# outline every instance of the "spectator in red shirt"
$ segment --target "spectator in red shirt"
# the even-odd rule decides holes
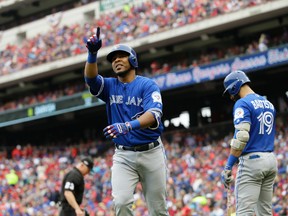
[[[12,151],[12,158],[15,159],[20,159],[22,156],[21,145],[17,145]]]

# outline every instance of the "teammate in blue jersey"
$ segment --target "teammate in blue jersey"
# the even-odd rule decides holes
[[[128,216],[133,215],[133,204],[134,198],[133,194],[138,183],[141,183],[150,216],[164,216],[168,215],[166,200],[166,160],[163,145],[160,136],[163,130],[163,126],[161,121],[162,111],[162,102],[160,90],[156,83],[150,79],[136,74],[138,63],[135,51],[129,46],[122,44],[115,45],[107,56],[107,60],[112,64],[112,68],[117,77],[115,78],[105,78],[98,74],[97,59],[97,53],[103,44],[100,38],[100,28],[97,28],[97,33],[91,37],[87,42],[88,56],[85,68],[85,80],[89,87],[91,93],[106,102],[106,108],[108,120],[108,125],[104,130],[104,135],[115,143],[115,153],[113,157],[113,165],[111,169],[112,173],[111,179],[112,185],[112,193],[117,216]]]
[[[227,189],[232,181],[232,167],[239,161],[235,185],[236,211],[236,216],[251,216],[255,214],[261,216],[272,216],[272,204],[273,186],[275,178],[277,174],[277,161],[273,152],[274,148],[275,128],[275,118],[276,112],[273,104],[264,97],[254,92],[250,86],[250,80],[243,71],[234,71],[227,75],[224,81],[225,92],[229,93],[231,100],[236,101],[233,110],[235,132],[230,144],[231,148],[229,156],[225,167],[221,175],[222,182]]]

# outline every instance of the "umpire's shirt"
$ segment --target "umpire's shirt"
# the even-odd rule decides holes
[[[61,197],[62,211],[64,211],[64,212],[73,210],[73,211],[75,215],[75,211],[73,207],[69,205],[69,204],[64,195],[65,190],[68,190],[72,192],[73,193],[77,203],[80,205],[82,202],[84,190],[84,177],[77,168],[74,167],[71,171],[67,173],[63,180],[62,184]]]

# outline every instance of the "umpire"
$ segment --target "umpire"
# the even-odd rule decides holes
[[[90,172],[93,167],[93,161],[91,158],[87,157],[87,158],[82,159],[73,169],[66,174],[63,180],[61,190],[61,207],[60,216],[85,216],[89,215],[86,211],[80,208],[80,206],[82,202],[84,190],[85,183],[84,182],[84,176]]]

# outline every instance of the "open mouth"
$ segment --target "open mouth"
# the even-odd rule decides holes
[[[115,68],[117,71],[122,69],[123,67],[123,65],[121,64],[119,64],[115,66]]]

